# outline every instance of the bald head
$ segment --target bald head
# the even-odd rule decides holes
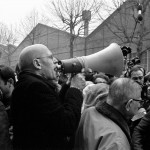
[[[28,69],[30,69],[34,67],[33,65],[33,61],[35,58],[42,57],[46,54],[48,54],[46,53],[51,51],[45,46],[41,44],[36,44],[34,45],[28,46],[21,51],[19,58],[19,66],[21,71]]]

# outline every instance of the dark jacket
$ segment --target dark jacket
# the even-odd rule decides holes
[[[148,112],[141,120],[139,124],[135,127],[132,138],[133,138],[134,150],[149,150],[150,148],[150,112]]]
[[[0,150],[11,150],[12,148],[12,147],[9,135],[9,122],[7,112],[6,112],[4,104],[0,101]]]
[[[45,79],[37,75],[30,73],[26,72],[22,72],[19,77],[19,80],[13,92],[12,97],[12,103],[11,107],[13,123],[14,139],[13,141],[14,149],[33,149],[31,150],[38,149],[43,149],[41,150],[47,149],[51,150],[59,149],[64,150],[62,149],[68,150],[69,140],[74,134],[78,125],[80,119],[81,111],[82,99],[83,101],[82,93],[80,90],[73,88],[69,88],[65,96],[66,100],[64,104],[62,105],[54,86],[49,82]]]

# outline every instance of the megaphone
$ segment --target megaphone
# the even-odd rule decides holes
[[[84,68],[90,68],[94,71],[100,72],[104,72],[104,73],[112,75],[117,76],[119,77],[122,73],[124,66],[124,59],[123,54],[121,48],[118,44],[114,43],[113,43],[109,45],[109,46],[102,50],[96,53],[90,55],[79,57],[69,59],[61,60],[61,69],[64,74],[69,73],[80,73],[83,67]]]

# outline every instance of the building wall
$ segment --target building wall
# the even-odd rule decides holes
[[[53,28],[46,26],[47,25],[38,24],[32,31],[20,44],[17,48],[15,53],[11,56],[11,65],[14,69],[19,59],[19,55],[23,48],[24,48],[27,46],[34,44],[43,44],[47,46],[52,52],[54,56],[61,60],[70,58],[70,44],[69,46],[70,40],[70,34],[66,32]],[[74,57],[83,55],[84,51],[84,42],[85,40],[86,39],[78,37],[74,42]],[[34,30],[34,35],[33,33]]]
[[[135,24],[135,19],[134,21],[133,14],[136,18],[137,10],[137,5],[136,0],[128,0],[109,17],[101,24],[89,35],[85,38],[81,37],[78,37],[74,42],[74,49],[73,56],[76,57],[89,55],[97,52],[104,49],[105,47],[109,46],[113,42],[117,43],[121,46],[127,46],[131,47],[133,55],[131,53],[130,57],[135,57],[137,52],[139,37],[139,33],[142,32],[141,28],[143,27],[141,23],[136,24],[136,30],[134,30]],[[34,30],[25,38],[17,48],[15,52],[11,57],[11,66],[14,67],[18,61],[19,55],[22,49],[25,47],[34,43],[39,44],[43,44],[47,46],[53,53],[55,57],[59,58],[61,60],[70,58],[70,34],[66,32],[40,24],[38,24]],[[147,50],[150,50],[150,44],[149,46],[150,38],[150,32],[147,32],[147,33],[144,37],[141,49],[142,52],[141,57],[141,64],[148,70],[150,70],[149,57],[150,54],[147,54]],[[150,21],[150,11],[148,8],[145,14],[145,18],[143,19],[144,23],[144,29],[142,30],[146,29],[150,31],[150,25],[149,27]],[[134,37],[132,41],[131,43],[130,38],[132,38],[133,32],[134,31]],[[127,39],[126,35],[130,36]],[[31,42],[30,37],[32,37],[32,41]],[[34,33],[35,31],[35,34],[31,34]]]
[[[147,55],[147,50],[150,50],[150,44],[149,46],[150,40],[150,25],[149,27],[150,21],[150,10],[148,9],[146,10],[143,22],[138,22],[136,25],[136,30],[134,30],[135,25],[135,21],[133,17],[133,14],[136,18],[137,12],[137,3],[134,2],[136,1],[130,1],[130,0],[125,3],[108,18],[95,30],[86,38],[86,49],[87,54],[91,54],[99,51],[103,49],[109,45],[114,42],[119,44],[121,46],[128,46],[132,49],[132,53],[135,55],[131,55],[130,54],[131,58],[136,56],[137,55],[137,51],[139,39],[139,34],[144,33],[142,29],[144,28],[148,32],[143,37],[143,41],[141,45],[141,64],[148,72],[150,65],[148,66],[149,61],[149,57],[150,55]],[[134,32],[134,37],[132,41],[131,42],[130,37],[131,39]],[[125,36],[127,35],[128,37]]]

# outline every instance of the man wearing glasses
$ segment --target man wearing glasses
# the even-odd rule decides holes
[[[11,106],[13,122],[14,130],[14,136],[13,143],[14,149],[21,150],[27,150],[31,149],[36,150],[58,149],[65,150],[69,149],[70,139],[75,133],[78,123],[80,119],[82,100],[83,100],[82,91],[85,86],[85,81],[84,77],[80,74],[74,76],[71,81],[70,87],[67,92],[65,96],[65,103],[61,104],[61,100],[58,95],[53,84],[53,80],[57,80],[57,73],[58,69],[51,51],[45,46],[41,44],[36,44],[24,48],[20,54],[19,59],[19,67],[20,71],[18,81],[12,95],[12,104]]]
[[[136,65],[132,67],[129,73],[129,78],[133,79],[136,82],[142,87],[141,96],[143,100],[143,102],[141,106],[141,108],[139,108],[139,110],[137,114],[133,117],[130,123],[130,127],[131,133],[132,133],[135,127],[139,123],[141,119],[145,114],[148,106],[147,105],[147,94],[146,85],[145,87],[144,82],[145,70],[142,66],[138,65]],[[140,111],[144,109],[146,111],[142,111],[145,113],[140,113],[142,112]]]
[[[73,150],[95,150],[93,149],[100,150],[130,150],[132,149],[132,145],[130,133],[127,121],[130,120],[137,112],[140,106],[141,98],[141,88],[139,84],[138,84],[134,81],[128,78],[117,78],[110,86],[109,93],[106,102],[95,107],[91,107],[86,109],[83,113],[80,121],[75,140],[75,149]]]

